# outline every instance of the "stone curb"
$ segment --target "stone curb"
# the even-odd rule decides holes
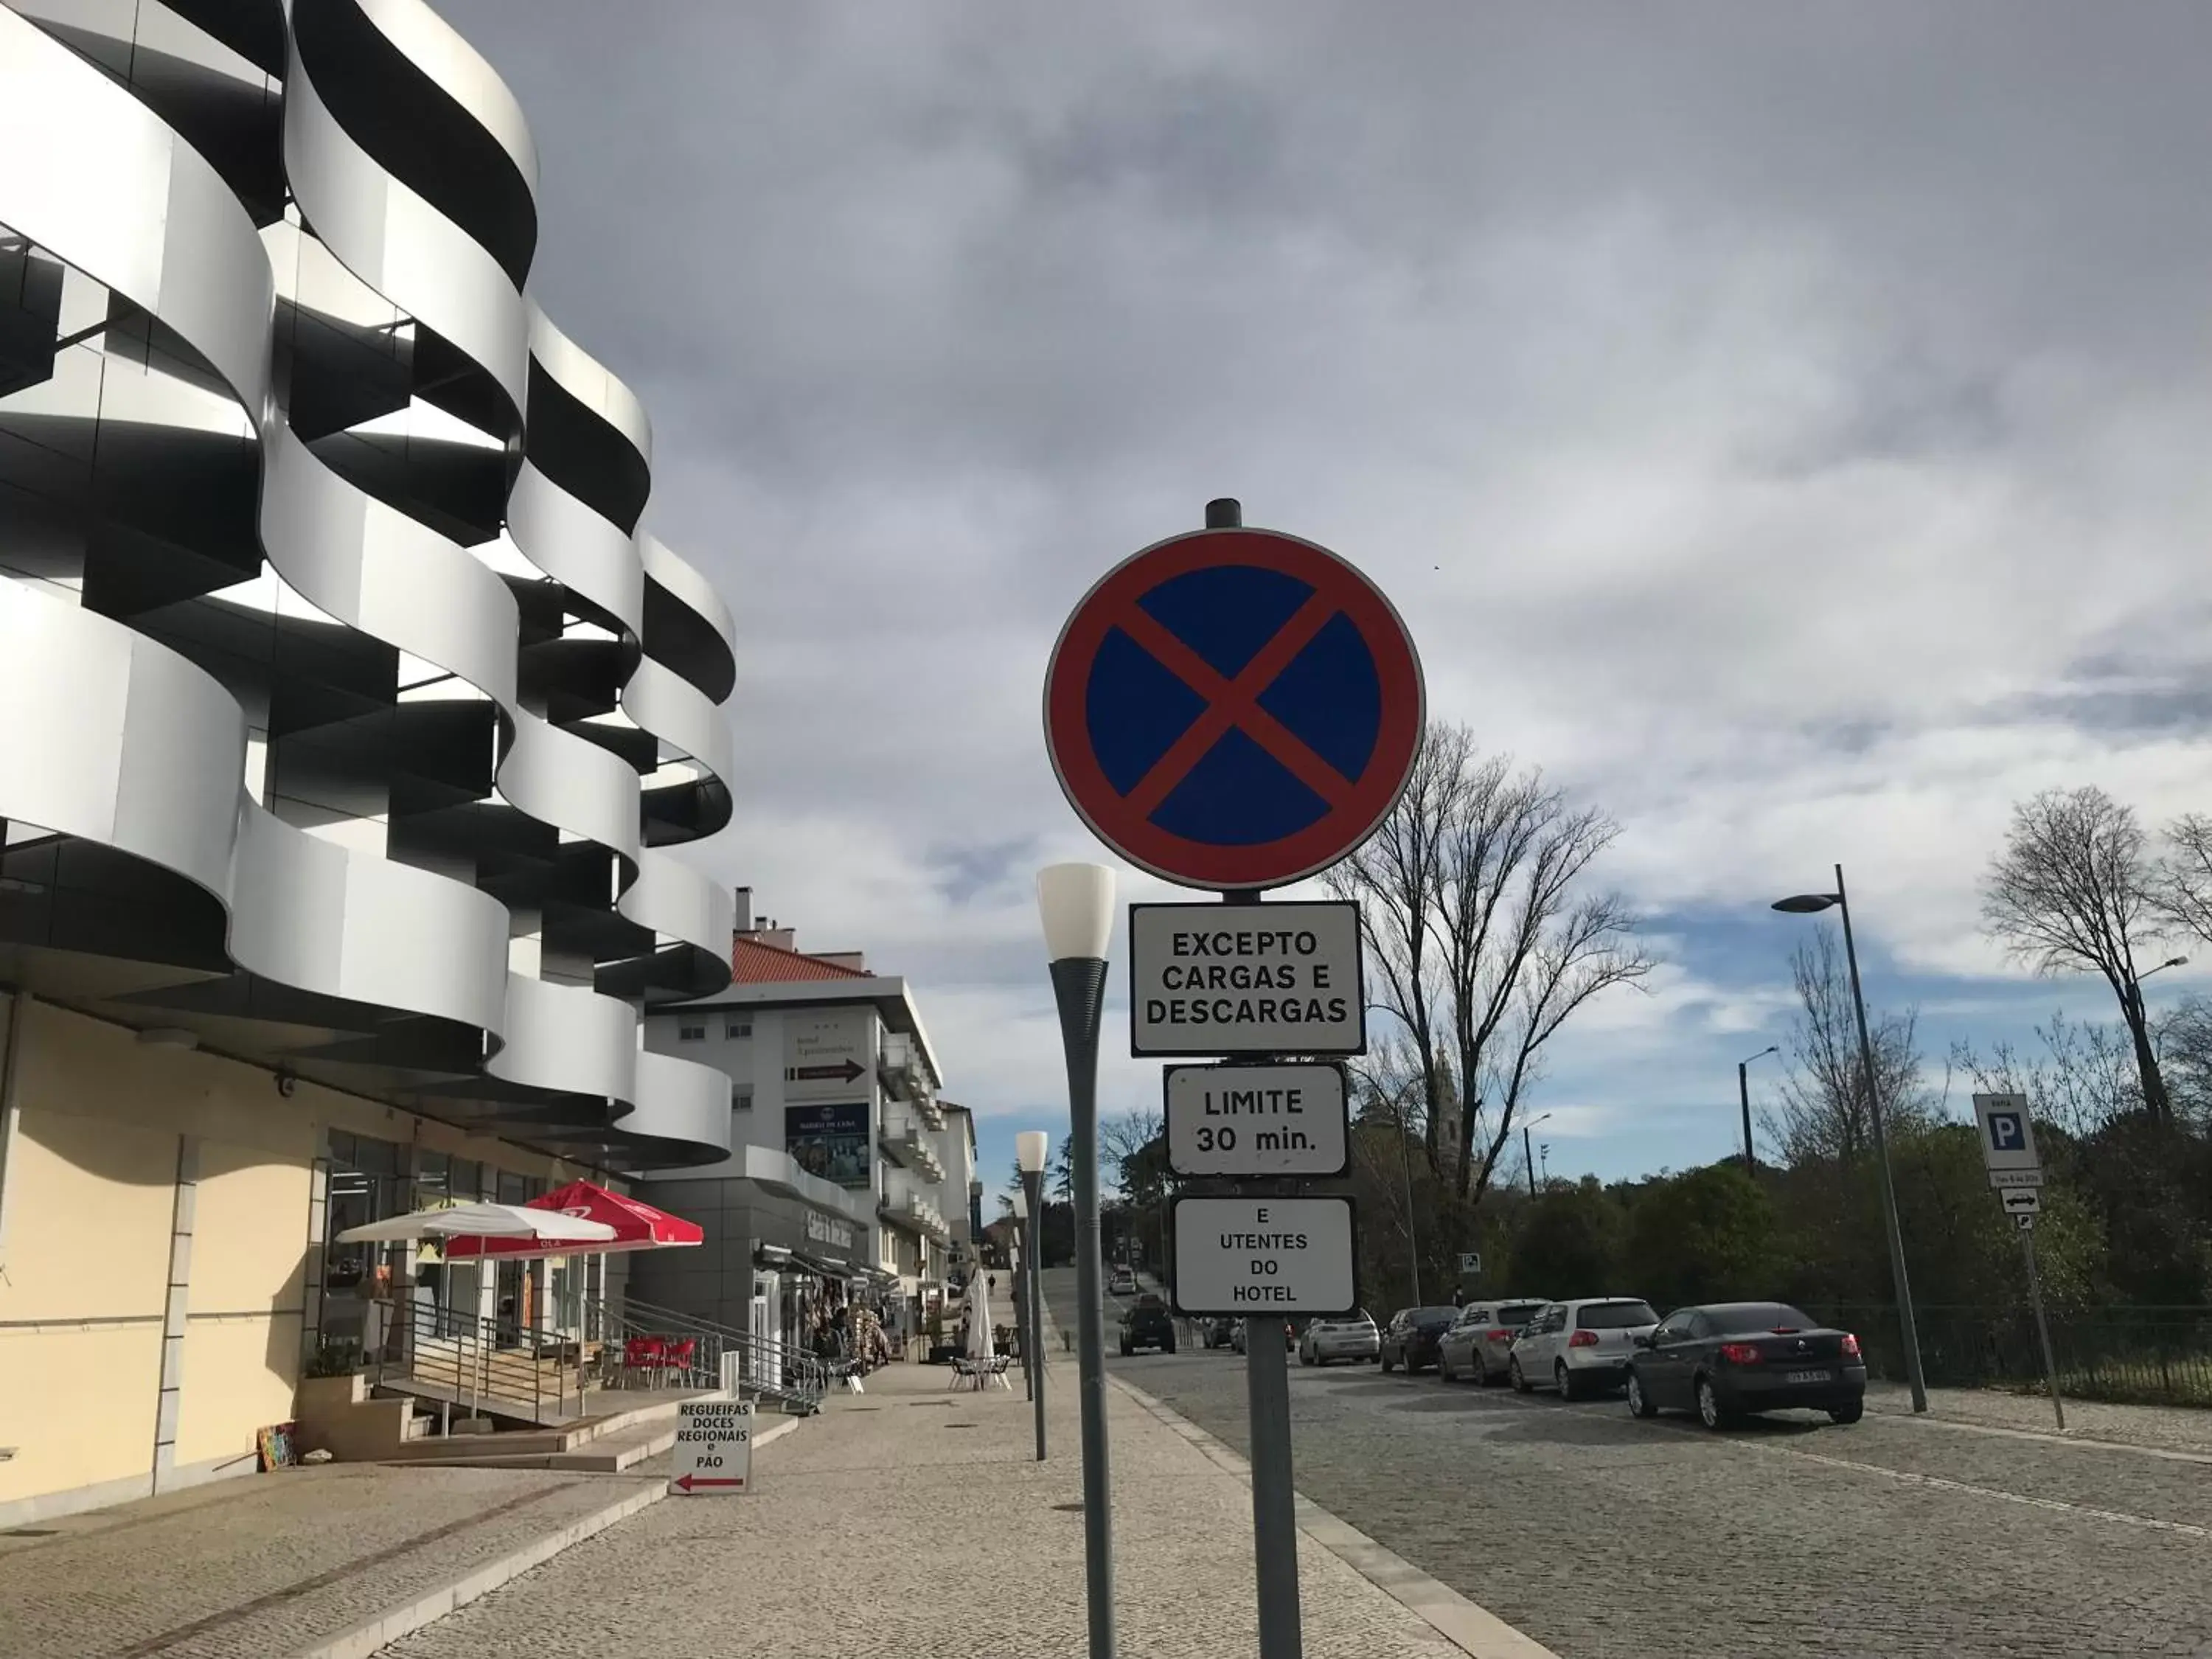
[[[546,1562],[559,1553],[670,1496],[665,1481],[653,1480],[622,1499],[538,1539],[447,1585],[386,1609],[337,1637],[295,1652],[290,1659],[365,1659]],[[754,1441],[755,1450],[796,1430],[800,1419],[787,1417],[758,1433]]]
[[[1302,1495],[1295,1498],[1299,1529],[1308,1539],[1395,1600],[1472,1659],[1559,1659],[1556,1654],[1420,1570]],[[1249,1480],[1249,1463],[1222,1442],[1152,1396],[1117,1376],[1106,1380],[1221,1468],[1245,1481]]]

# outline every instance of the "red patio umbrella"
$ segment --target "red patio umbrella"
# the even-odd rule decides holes
[[[580,1179],[531,1201],[524,1207],[547,1210],[602,1224],[614,1229],[612,1239],[585,1244],[468,1235],[453,1237],[444,1243],[442,1255],[447,1261],[483,1259],[525,1260],[585,1254],[611,1253],[699,1245],[704,1240],[702,1227],[638,1200],[621,1195]]]

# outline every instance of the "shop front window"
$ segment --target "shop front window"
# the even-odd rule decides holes
[[[408,1149],[400,1144],[331,1130],[323,1277],[323,1333],[325,1342],[356,1345],[365,1357],[377,1354],[398,1323],[391,1316],[395,1280],[404,1277],[406,1245],[348,1244],[337,1242],[340,1234],[353,1227],[406,1213],[413,1207],[411,1183],[405,1175]]]

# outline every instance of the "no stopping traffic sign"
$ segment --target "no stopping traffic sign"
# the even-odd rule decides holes
[[[1354,567],[1325,548],[1280,532],[1226,527],[1187,533],[1146,548],[1107,574],[1078,606],[1064,628],[1047,672],[1044,713],[1048,747],[1066,796],[1096,834],[1133,863],[1174,882],[1221,890],[1283,886],[1328,867],[1368,838],[1401,793],[1419,748],[1425,712],[1422,672],[1408,631],[1387,598]]]

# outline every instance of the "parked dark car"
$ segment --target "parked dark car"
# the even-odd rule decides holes
[[[1381,1370],[1389,1372],[1401,1364],[1409,1374],[1437,1363],[1440,1339],[1457,1318],[1460,1310],[1451,1305],[1407,1308],[1395,1314],[1381,1334],[1378,1356]]]
[[[1836,1424],[1856,1423],[1863,1415],[1867,1370],[1855,1334],[1820,1325],[1796,1308],[1776,1303],[1740,1303],[1685,1308],[1670,1314],[1648,1337],[1639,1337],[1630,1363],[1628,1401],[1633,1414],[1648,1419],[1668,1408],[1692,1411],[1710,1428],[1722,1429],[1760,1412],[1794,1408],[1823,1409]]]
[[[1200,1326],[1203,1345],[1210,1350],[1231,1346],[1240,1321],[1230,1316],[1216,1316],[1204,1320]]]
[[[1157,1295],[1148,1294],[1139,1297],[1123,1314],[1121,1322],[1120,1346],[1122,1356],[1129,1356],[1140,1348],[1155,1348],[1169,1355],[1176,1352],[1176,1340],[1173,1319],[1164,1302]]]

